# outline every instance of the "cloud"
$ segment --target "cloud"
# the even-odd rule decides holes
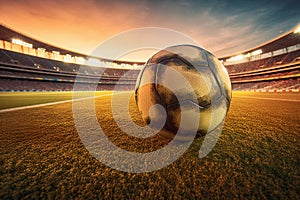
[[[198,41],[201,45],[219,56],[236,52],[255,46],[272,38],[290,29],[299,22],[300,16],[296,1],[291,0],[281,1],[277,0],[271,1],[265,0],[255,1],[226,0],[222,1],[213,0],[207,1],[167,0],[155,1],[139,0],[129,1],[130,0],[118,1],[114,0],[106,1],[88,0],[84,1],[74,0],[73,2],[56,0],[52,1],[17,0],[15,1],[0,1],[0,20],[6,24],[20,31],[33,36],[44,41],[69,49],[84,53],[88,53],[101,42],[112,36],[121,32],[135,28],[147,27],[151,26],[169,28],[183,33]]]

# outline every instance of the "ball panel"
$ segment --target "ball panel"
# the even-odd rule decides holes
[[[174,46],[166,48],[167,51],[171,52],[176,55],[178,55],[182,58],[189,62],[191,65],[192,66],[208,66],[208,64],[205,52],[203,49],[190,45],[177,45],[179,46]]]
[[[135,86],[135,100],[137,96],[137,89],[138,91],[140,84],[142,76],[143,78],[144,71],[146,67],[145,67],[142,69],[141,70],[138,75]]]
[[[222,124],[223,120],[224,120],[227,113],[229,107],[228,106],[227,100],[222,96],[219,101],[212,105],[209,109],[202,111],[201,112],[199,127],[205,127],[204,130],[208,133],[215,129]]]
[[[154,64],[158,64],[163,62],[163,61],[174,57],[177,54],[172,53],[172,52],[165,49],[160,51],[154,55],[147,61],[146,65]]]
[[[220,84],[220,88],[224,91],[222,91],[223,93],[230,102],[231,98],[231,84],[228,73],[226,69],[220,61],[214,56],[210,53],[208,53],[209,66],[215,71],[216,71],[215,74],[218,74],[217,78]]]
[[[198,128],[198,122],[194,119],[199,119],[200,108],[198,105],[191,101],[185,101],[179,103],[175,105],[169,106],[167,107],[168,119],[167,125],[170,130],[172,130],[172,126],[176,130],[180,129],[178,128],[180,127],[182,131],[187,132],[192,132],[196,130],[197,132]],[[170,123],[168,123],[168,122],[172,122]]]
[[[183,63],[180,65],[172,59],[173,60],[169,60],[163,64],[158,64],[157,72],[156,85],[157,90],[166,105],[170,105],[176,103],[179,101],[183,101],[189,99],[197,101],[193,92],[194,90],[191,81],[187,81],[191,79],[197,80],[200,77],[192,70],[187,68]]]
[[[154,87],[156,87],[152,84],[147,84],[142,86],[141,86],[138,91],[137,100],[138,109],[140,110],[142,117],[148,125],[150,122],[150,109],[153,105],[157,104],[157,96]]]
[[[158,92],[161,96],[166,105],[170,105],[178,102],[174,96],[176,95],[178,97],[179,101],[192,100],[197,103],[202,107],[208,107],[211,103],[211,99],[216,99],[221,96],[221,92],[219,87],[212,73],[209,68],[205,67],[200,68],[200,70],[196,70],[194,66],[188,66],[183,62],[179,62],[181,61],[177,58],[173,59],[164,60],[163,64],[158,64],[157,71],[157,75],[156,82],[160,81],[156,86]],[[167,90],[165,86],[171,86],[171,92]]]
[[[140,77],[139,83],[139,87],[136,90],[136,101],[139,109],[142,115],[142,117],[146,122],[148,125],[150,122],[150,109],[153,105],[157,104],[161,104],[165,107],[162,101],[160,100],[159,96],[156,91],[155,86],[155,82],[156,66],[154,65],[146,65]]]

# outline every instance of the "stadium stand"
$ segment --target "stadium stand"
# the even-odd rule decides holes
[[[65,91],[73,90],[74,83],[83,84],[85,89],[90,89],[89,84],[97,84],[97,90],[113,90],[118,82],[120,90],[130,90],[134,88],[136,79],[143,63],[124,61],[113,61],[108,59],[100,58],[89,58],[85,55],[60,48],[38,41],[16,31],[3,25],[0,25],[0,91]],[[234,91],[235,90],[284,91],[299,91],[300,86],[299,82],[300,78],[299,68],[300,62],[300,33],[293,30],[272,40],[253,48],[234,55],[219,58],[228,70]],[[87,61],[91,59],[91,64],[82,61]],[[108,67],[103,67],[107,64],[112,64]]]
[[[231,80],[233,90],[243,90],[266,91],[299,91],[300,85],[300,34],[296,28],[272,40],[253,48],[234,55],[219,58],[227,69]]]
[[[1,76],[0,84],[1,82],[0,90],[4,91],[15,90],[72,90],[76,78],[80,78],[80,80],[85,82],[84,84],[99,82],[98,90],[113,89],[117,81],[126,74],[130,70],[118,69],[107,69],[88,66],[81,66],[81,70],[79,72],[80,65],[49,60],[41,58],[22,54],[1,49],[0,78]],[[137,70],[131,70],[131,77],[126,77],[126,79],[121,79],[119,83],[125,86],[121,88],[125,90],[134,88],[136,77],[139,71]],[[44,84],[37,84],[37,82],[41,82]]]
[[[140,66],[144,63],[140,63],[121,61],[115,61],[99,58],[92,58],[104,65],[113,63],[114,68],[98,66],[85,65],[85,63],[76,62],[76,58],[84,58],[88,56],[80,54],[62,49],[33,39],[4,26],[0,24],[0,91],[34,91],[38,90],[55,91],[67,91],[72,90],[77,77],[77,84],[81,84],[85,85],[83,88],[89,89],[88,84],[92,85],[97,84],[97,90],[113,90],[117,82],[119,89],[125,90],[134,89],[136,79],[140,69],[132,69],[136,66]],[[16,37],[19,44],[13,44]],[[66,63],[66,58],[72,59]],[[50,49],[53,53],[49,52]]]

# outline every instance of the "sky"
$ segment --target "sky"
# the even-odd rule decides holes
[[[32,0],[0,0],[0,22],[20,32],[33,37],[44,42],[60,47],[81,53],[88,54],[100,43],[115,35],[125,31],[137,28],[150,27],[158,27],[171,29],[187,35],[196,41],[203,47],[220,57],[221,56],[230,55],[256,46],[262,43],[270,40],[292,29],[300,23],[300,17],[299,2],[296,0],[253,0],[249,1],[245,0],[226,0],[222,1],[212,0],[198,0],[193,1],[183,0],[163,0],[159,1],[153,0],[125,0],[121,1],[111,0],[107,1],[103,0],[71,0],[73,1],[47,0],[40,1]],[[140,57],[131,59],[141,61],[146,58]]]

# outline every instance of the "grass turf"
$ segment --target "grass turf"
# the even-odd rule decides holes
[[[1,151],[0,160],[0,199],[15,198],[89,198],[150,198],[154,199],[163,198],[185,198],[192,199],[196,198],[211,199],[225,198],[270,199],[299,199],[300,189],[300,135],[299,102],[290,102],[238,97],[243,96],[260,97],[261,93],[234,93],[232,102],[223,131],[215,147],[209,155],[202,159],[198,159],[198,152],[203,138],[196,139],[186,153],[179,159],[167,167],[151,173],[137,174],[127,173],[114,170],[104,165],[89,154],[81,142],[75,129],[72,114],[72,103],[67,103],[4,113],[0,113],[0,147]],[[109,138],[116,144],[133,151],[142,151],[150,148],[154,145],[161,145],[155,137],[152,141],[136,140],[128,141],[128,137],[113,122],[110,109],[110,96],[96,98],[96,109],[99,122],[108,133]],[[294,99],[299,99],[299,94],[292,94],[291,98],[282,94],[263,94],[265,98]],[[134,102],[130,101],[131,115],[137,122],[141,124]]]
[[[60,101],[71,100],[73,95],[73,92],[0,92],[0,110],[3,109],[19,107],[26,106],[55,102]],[[94,94],[93,92],[76,92],[77,96],[79,96],[78,93],[82,93],[82,96],[87,96],[87,93],[89,93],[89,95],[98,96],[96,95],[100,94],[112,93],[109,91],[100,91],[102,92],[97,92]]]

